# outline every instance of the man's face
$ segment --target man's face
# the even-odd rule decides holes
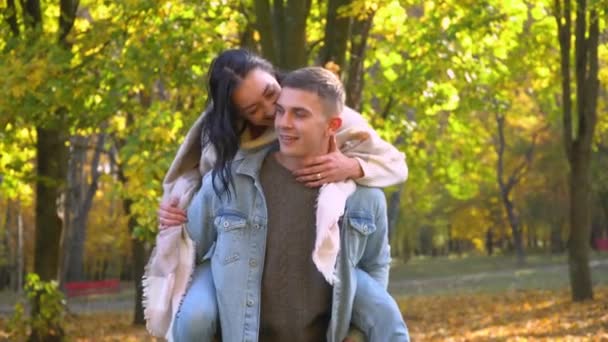
[[[326,154],[328,146],[328,139],[331,133],[330,120],[327,116],[323,114],[323,106],[320,98],[314,93],[307,91],[293,88],[285,87],[281,92],[276,105],[275,127],[279,140],[281,153],[290,157],[308,157]]]

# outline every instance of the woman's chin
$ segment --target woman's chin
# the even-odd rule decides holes
[[[248,128],[252,136],[252,137],[256,138],[262,135],[269,127],[270,126],[262,126],[251,123]]]

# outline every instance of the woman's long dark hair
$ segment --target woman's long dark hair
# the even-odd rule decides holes
[[[260,57],[246,50],[240,49],[225,50],[214,59],[208,72],[208,110],[202,121],[202,146],[212,145],[217,157],[212,170],[212,182],[215,193],[220,196],[225,192],[230,199],[230,187],[234,185],[231,172],[231,164],[239,148],[241,135],[247,127],[247,121],[240,118],[239,110],[233,103],[232,96],[235,90],[248,73],[255,69],[260,69],[275,75],[275,71],[271,63]]]

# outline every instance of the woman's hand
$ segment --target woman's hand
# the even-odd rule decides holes
[[[363,177],[364,173],[359,163],[356,159],[347,157],[338,150],[336,145],[335,135],[330,138],[330,146],[328,154],[322,156],[311,158],[306,164],[304,168],[294,171],[293,173],[297,181],[304,183],[308,187],[319,187],[324,184],[329,183],[343,181],[347,179],[355,179]]]
[[[159,223],[160,230],[168,228],[172,226],[178,226],[186,222],[187,222],[187,215],[185,211],[178,208],[178,198],[172,198],[169,203],[161,203],[158,211],[157,212]]]

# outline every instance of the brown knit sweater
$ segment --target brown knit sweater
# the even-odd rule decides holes
[[[311,257],[315,241],[315,206],[318,190],[307,188],[296,181],[291,172],[278,163],[274,155],[270,154],[266,159],[260,171],[260,178],[268,210],[268,225],[266,253],[262,282],[260,342],[287,341],[317,342],[325,341],[331,310],[332,289],[315,266]]]

